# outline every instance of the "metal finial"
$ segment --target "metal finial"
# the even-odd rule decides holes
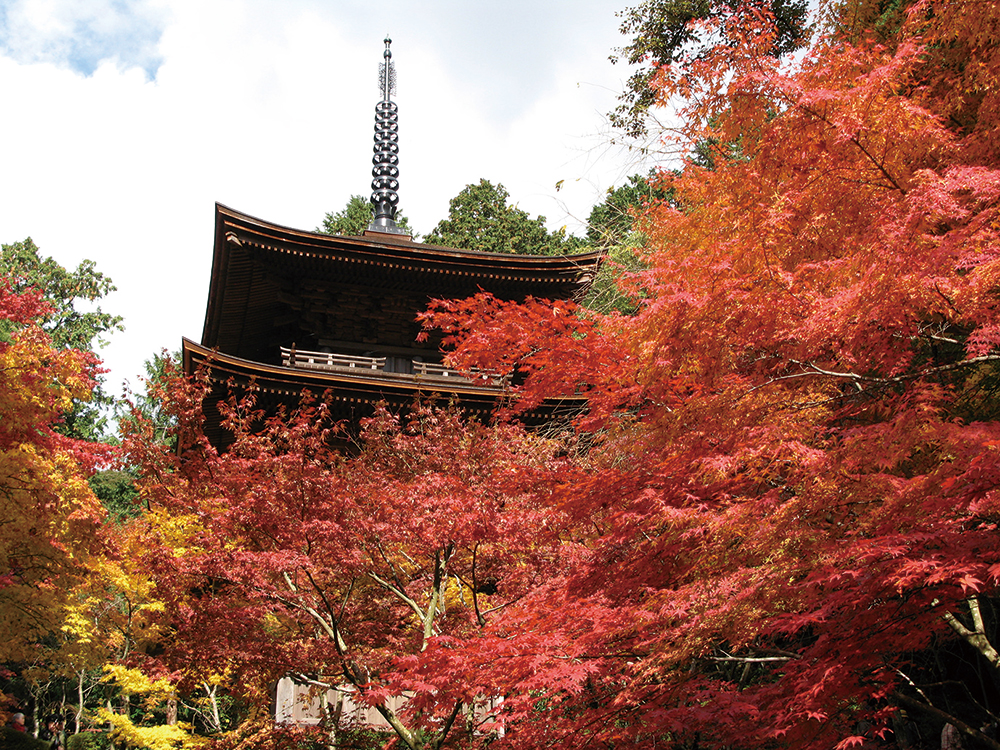
[[[398,107],[390,98],[395,90],[395,71],[391,59],[391,39],[387,36],[385,40],[384,62],[380,65],[380,83],[382,99],[376,106],[375,140],[373,161],[371,202],[374,208],[374,218],[368,230],[399,234],[407,234],[406,230],[400,228],[394,223],[398,202],[399,173],[398,164]]]
[[[384,60],[380,65],[379,72],[379,82],[380,92],[384,101],[389,101],[391,97],[395,92],[396,82],[396,78],[395,67],[391,60],[391,39],[387,36],[384,41],[386,47],[383,54]]]

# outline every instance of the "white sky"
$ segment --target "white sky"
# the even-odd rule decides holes
[[[0,242],[9,243],[31,236],[45,253],[71,269],[86,257],[113,280],[119,290],[101,303],[104,310],[125,316],[125,327],[101,353],[107,367],[109,392],[119,393],[123,379],[138,388],[143,361],[162,348],[178,350],[182,335],[200,341],[210,271],[214,202],[287,226],[314,230],[327,211],[342,209],[351,194],[369,194],[378,66],[386,33],[392,37],[400,118],[400,208],[421,235],[447,215],[448,203],[465,185],[483,178],[503,183],[520,207],[578,235],[592,206],[629,175],[646,169],[635,153],[612,147],[606,119],[629,71],[607,61],[614,47],[624,44],[615,15],[629,0],[225,0],[0,0],[0,91],[4,109],[0,123]]]

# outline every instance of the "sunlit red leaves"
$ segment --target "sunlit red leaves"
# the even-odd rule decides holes
[[[804,58],[783,68],[769,55],[770,21],[747,2],[718,33],[719,46],[655,77],[663,98],[688,97],[683,138],[718,142],[714,170],[689,165],[669,182],[675,200],[651,207],[645,219],[649,269],[632,280],[646,295],[636,316],[601,316],[564,302],[508,303],[485,294],[460,302],[436,302],[422,320],[444,332],[454,366],[507,379],[516,412],[558,396],[586,400],[575,440],[557,461],[551,445],[512,427],[467,425],[450,413],[421,408],[402,420],[381,411],[368,425],[357,457],[339,459],[326,452],[322,404],[254,433],[249,402],[230,413],[237,444],[223,457],[197,439],[197,392],[172,395],[185,418],[184,463],[147,451],[145,495],[159,515],[150,516],[150,566],[177,580],[178,656],[238,662],[261,678],[308,665],[345,679],[356,659],[380,674],[368,702],[406,688],[427,730],[439,727],[455,703],[505,697],[482,712],[483,726],[504,726],[507,743],[521,747],[604,743],[653,747],[699,735],[708,745],[824,747],[856,745],[860,719],[884,730],[910,656],[950,633],[943,618],[972,594],[995,592],[1000,568],[996,399],[998,185],[996,51],[986,43],[1000,16],[996,3],[979,4],[975,18],[958,3],[919,2],[877,41],[841,18]],[[342,631],[348,652],[326,633],[310,607]],[[871,19],[864,2],[836,7]]]
[[[455,362],[521,373],[520,393],[540,397],[576,382],[591,384],[587,428],[601,427],[585,460],[589,477],[571,476],[555,495],[573,526],[576,556],[550,594],[560,608],[541,617],[527,602],[508,613],[510,669],[540,670],[577,684],[509,699],[513,736],[521,747],[578,734],[650,744],[700,733],[703,741],[741,746],[773,742],[821,748],[851,742],[858,718],[885,727],[905,659],[948,632],[942,614],[959,611],[966,596],[995,588],[997,563],[995,376],[998,321],[996,261],[998,159],[993,52],[982,44],[1000,17],[997,3],[978,4],[979,19],[952,3],[915,3],[895,37],[877,42],[837,26],[798,64],[781,70],[764,54],[768,30],[746,15],[739,29],[719,29],[720,47],[657,76],[663,97],[688,96],[686,138],[720,141],[714,170],[689,166],[670,182],[676,202],[652,207],[645,219],[650,269],[639,282],[649,295],[634,318],[579,315],[587,322],[561,329],[545,323],[564,308],[534,300],[522,308],[481,300],[437,308],[427,322],[472,332],[456,339]],[[586,676],[559,667],[562,658],[590,660]],[[579,622],[591,625],[568,651],[562,636]],[[595,616],[608,604],[633,615],[620,621]],[[581,346],[599,354],[595,362],[576,352]],[[955,51],[974,56],[958,65]]]
[[[282,674],[311,674],[331,684],[355,683],[360,702],[375,706],[406,689],[416,695],[405,720],[430,726],[453,710],[451,688],[438,692],[439,679],[424,679],[424,651],[436,637],[462,642],[550,575],[555,532],[544,531],[557,517],[546,505],[553,474],[564,460],[555,457],[555,444],[512,425],[489,427],[465,420],[458,411],[419,404],[403,416],[380,409],[364,423],[354,448],[342,454],[328,442],[336,431],[322,399],[307,401],[295,412],[261,421],[251,395],[221,407],[236,441],[221,455],[198,437],[198,404],[205,383],[178,381],[166,393],[181,419],[177,430],[193,435],[181,457],[148,450],[148,435],[126,443],[143,462],[142,493],[152,510],[138,520],[143,558],[159,583],[158,594],[165,600],[172,630],[161,661],[195,671],[230,665],[248,693],[259,696]],[[472,688],[455,685],[456,696]]]

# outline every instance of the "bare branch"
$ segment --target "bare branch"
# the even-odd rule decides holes
[[[369,577],[384,588],[399,598],[412,609],[417,615],[421,622],[424,622],[425,616],[424,611],[418,606],[416,602],[395,586],[382,578],[373,572],[369,571]]]
[[[990,642],[986,635],[977,597],[971,597],[967,602],[971,612],[975,630],[968,629],[954,614],[946,611],[942,616],[951,628],[964,640],[975,648],[995,668],[1000,668],[1000,655]]]
[[[969,737],[973,738],[992,750],[1000,750],[1000,743],[967,724],[956,717],[940,709],[923,703],[902,693],[897,692],[892,695],[903,706],[924,712],[953,725],[962,733]]]
[[[988,362],[1000,361],[1000,354],[991,354],[964,360],[950,364],[927,368],[916,372],[890,377],[880,377],[851,372],[843,372],[828,370],[820,367],[811,362],[801,362],[790,359],[790,363],[807,369],[803,371],[775,377],[759,385],[750,388],[749,393],[780,381],[808,377],[822,376],[849,380],[858,383],[870,383],[878,385],[884,385],[895,384],[928,376],[956,370]]]
[[[754,657],[740,657],[728,656],[726,657],[705,657],[708,661],[723,662],[754,663],[777,662],[787,662],[794,657],[784,656]]]
[[[439,733],[437,738],[433,744],[436,750],[440,750],[451,729],[452,726],[462,707],[462,701],[457,701],[451,713]]]

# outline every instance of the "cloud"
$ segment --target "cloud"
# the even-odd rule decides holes
[[[607,63],[608,49],[618,41],[614,17],[603,0],[582,0],[572,8],[553,0],[551,9],[535,10],[524,0],[504,5],[508,13],[450,0],[361,2],[357,0],[170,0],[167,9],[151,1],[116,5],[108,0],[0,0],[0,78],[4,83],[7,148],[0,157],[0,241],[9,243],[31,235],[45,253],[70,268],[87,257],[119,287],[102,308],[125,317],[126,330],[101,352],[110,370],[110,391],[142,371],[142,361],[162,348],[177,349],[181,335],[200,340],[210,270],[214,201],[286,226],[311,230],[356,193],[369,193],[378,67],[387,30],[392,37],[399,80],[402,209],[418,232],[427,233],[447,214],[449,201],[466,185],[484,178],[504,184],[521,208],[575,232],[607,188],[643,168],[606,150],[603,113],[612,108],[622,72]],[[72,29],[79,22],[105,44],[94,67],[71,63]],[[153,78],[133,50],[143,47],[159,56]],[[132,23],[145,41],[120,45],[113,39]]]
[[[8,57],[23,63],[51,63],[87,75],[93,74],[102,63],[110,61],[124,68],[139,68],[153,79],[163,59],[158,50],[158,44],[167,20],[167,10],[152,0],[11,0],[0,6],[0,48]]]

